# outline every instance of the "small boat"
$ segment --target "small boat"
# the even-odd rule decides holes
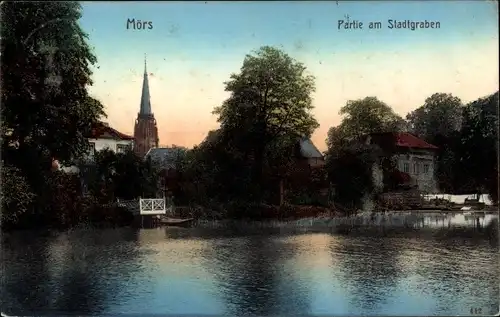
[[[163,225],[170,226],[185,227],[189,227],[193,224],[194,218],[175,218],[165,217],[160,220],[160,223]]]

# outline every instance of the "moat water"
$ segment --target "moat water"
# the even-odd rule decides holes
[[[12,315],[68,315],[137,314],[292,315],[447,315],[494,314],[499,311],[500,286],[498,242],[475,231],[477,221],[458,216],[425,216],[423,224],[433,230],[447,230],[458,225],[471,228],[473,234],[466,237],[450,236],[437,239],[428,232],[411,231],[408,235],[391,237],[387,236],[343,235],[306,229],[299,233],[239,229],[230,233],[221,229],[183,228],[134,229],[81,229],[58,233],[16,232],[2,235],[0,302],[3,312]],[[480,225],[485,226],[497,216],[487,216],[480,219]]]

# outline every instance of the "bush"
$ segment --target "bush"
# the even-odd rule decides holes
[[[2,166],[1,173],[2,188],[0,192],[1,196],[0,197],[2,205],[0,219],[0,224],[8,226],[15,225],[19,223],[21,219],[30,208],[35,196],[32,192],[30,187],[20,170],[14,167],[6,166]]]

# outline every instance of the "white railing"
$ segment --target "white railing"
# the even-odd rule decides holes
[[[166,203],[164,198],[158,199],[143,199],[141,198],[139,202],[140,210],[140,214],[143,215],[159,215],[166,214]]]

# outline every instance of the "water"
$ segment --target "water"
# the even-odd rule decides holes
[[[470,315],[472,309],[483,314],[498,313],[499,288],[498,263],[498,243],[481,236],[465,238],[437,238],[421,233],[396,237],[374,237],[307,232],[292,234],[273,234],[264,229],[246,231],[240,228],[232,231],[200,228],[186,229],[178,228],[140,229],[82,229],[44,235],[31,232],[17,232],[3,236],[0,296],[0,307],[8,314],[28,315],[85,314],[184,314],[251,315]],[[434,215],[426,217],[421,225],[437,228],[478,224],[456,216],[438,218]],[[491,221],[482,217],[483,223]]]

